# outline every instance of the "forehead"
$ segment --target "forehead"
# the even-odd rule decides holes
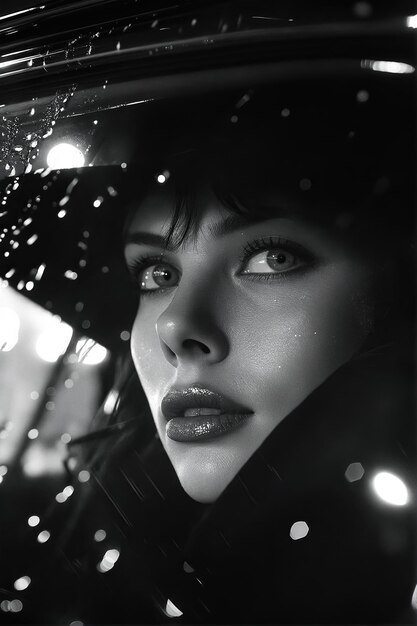
[[[165,234],[170,229],[176,208],[181,212],[181,206],[185,199],[178,196],[175,189],[174,184],[154,185],[142,201],[137,205],[133,204],[130,213],[130,221],[127,232],[132,233],[139,231]],[[196,225],[200,226],[202,222],[216,222],[229,213],[227,209],[219,200],[207,184],[203,184],[187,199],[188,209],[195,217]]]

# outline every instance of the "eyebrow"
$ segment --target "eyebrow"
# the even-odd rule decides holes
[[[209,232],[213,238],[220,238],[243,228],[269,220],[272,217],[264,217],[257,219],[251,218],[245,215],[234,214],[228,216],[212,225],[209,226]],[[172,251],[176,250],[179,246],[174,244],[171,239],[166,235],[137,231],[128,234],[125,241],[125,245],[132,243],[143,245],[148,245],[163,248]]]

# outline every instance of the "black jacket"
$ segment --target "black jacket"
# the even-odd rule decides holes
[[[44,564],[42,580],[34,580],[28,598],[38,622],[67,623],[76,619],[86,623],[139,624],[171,621],[214,624],[233,623],[315,624],[414,623],[411,599],[416,581],[416,516],[414,495],[416,478],[416,444],[414,420],[413,371],[389,346],[362,354],[338,370],[285,419],[266,440],[213,505],[195,504],[182,490],[158,439],[154,438],[144,446],[140,437],[134,438],[111,459],[102,475],[96,473],[86,496],[72,502],[79,510],[69,534],[56,545],[49,565]],[[411,500],[402,506],[387,503],[373,490],[373,477],[384,470],[395,475],[406,485]],[[103,573],[96,570],[106,550],[116,548],[121,555],[110,571]],[[106,539],[99,543],[92,539],[97,528],[107,529]],[[48,588],[49,605],[41,598]]]

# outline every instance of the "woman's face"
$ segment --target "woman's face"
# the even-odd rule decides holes
[[[297,218],[279,216],[254,223],[246,221],[223,207],[210,191],[202,190],[196,200],[203,208],[197,234],[187,238],[179,248],[165,250],[164,237],[169,229],[173,206],[173,192],[165,185],[151,192],[132,220],[125,251],[126,260],[141,293],[140,304],[132,331],[131,348],[134,363],[149,403],[159,436],[183,487],[190,497],[201,502],[213,502],[277,425],[320,384],[359,349],[369,331],[372,306],[370,295],[370,272],[357,253],[325,229]]]

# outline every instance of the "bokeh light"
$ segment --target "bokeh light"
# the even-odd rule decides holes
[[[83,167],[85,163],[85,157],[79,148],[69,143],[60,143],[51,148],[47,156],[47,163],[49,168],[54,169],[66,169],[79,167]]]
[[[409,493],[406,485],[400,478],[391,472],[383,471],[375,475],[372,481],[372,486],[377,496],[386,503],[396,506],[405,506],[409,501]]]
[[[72,329],[69,325],[62,322],[54,321],[51,326],[42,332],[38,338],[36,344],[36,351],[39,357],[45,361],[52,363],[57,361],[60,356],[64,353],[68,346],[72,336]]]

